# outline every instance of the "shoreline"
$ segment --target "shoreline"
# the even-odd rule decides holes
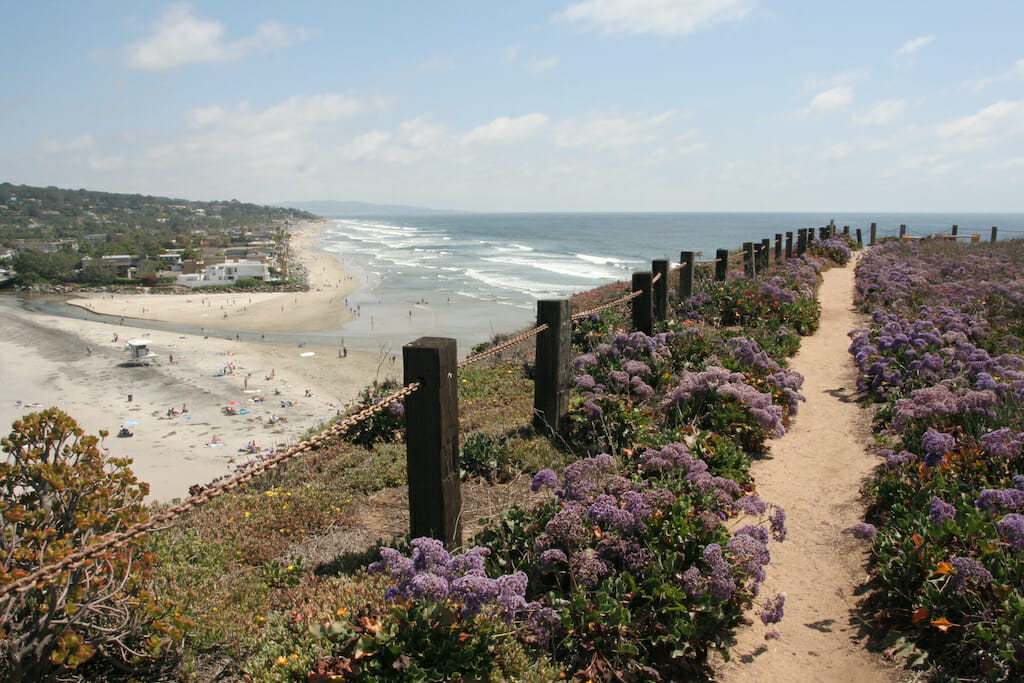
[[[261,452],[294,444],[309,430],[343,412],[372,381],[400,375],[402,366],[390,354],[334,350],[307,350],[298,345],[235,340],[217,322],[239,329],[294,331],[353,317],[343,304],[345,293],[359,285],[331,255],[315,250],[322,223],[310,223],[293,233],[294,260],[309,269],[310,291],[254,295],[250,305],[247,294],[120,295],[78,299],[76,304],[84,308],[145,307],[145,317],[125,315],[126,325],[26,311],[15,298],[0,297],[0,316],[5,320],[5,333],[0,342],[0,373],[4,388],[0,400],[0,434],[8,435],[13,421],[28,413],[56,406],[68,413],[87,434],[109,431],[102,444],[109,457],[130,457],[137,478],[152,485],[147,501],[165,502],[188,496],[189,485],[207,483],[254,457],[244,449],[253,440]],[[158,359],[152,366],[134,366],[123,346],[126,338],[147,338]],[[148,327],[147,323],[159,319],[210,328],[210,333],[191,334]],[[115,436],[123,424],[135,434],[130,439]],[[188,406],[188,414],[172,415],[171,410]],[[222,304],[229,317],[216,317]],[[233,408],[238,414],[226,414],[224,408]]]

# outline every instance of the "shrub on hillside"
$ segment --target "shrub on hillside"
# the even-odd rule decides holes
[[[149,486],[136,480],[127,459],[107,459],[100,450],[98,437],[85,434],[69,415],[55,407],[17,420],[10,435],[0,442],[8,460],[0,464],[0,585],[9,584],[45,565],[61,560],[100,536],[145,520],[149,514],[142,502]],[[87,665],[97,666],[98,658],[128,669],[145,664],[165,651],[172,641],[181,640],[183,623],[165,619],[144,581],[152,558],[138,553],[138,539],[58,572],[54,578],[38,582],[31,590],[11,596],[0,606],[0,619],[5,624],[0,652],[7,680],[37,680],[73,677]]]

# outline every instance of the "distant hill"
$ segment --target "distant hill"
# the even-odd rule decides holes
[[[378,204],[355,201],[313,200],[307,201],[279,202],[277,206],[300,209],[325,217],[351,217],[355,216],[422,215],[446,213],[454,213],[454,210],[441,210],[415,206],[388,204]]]

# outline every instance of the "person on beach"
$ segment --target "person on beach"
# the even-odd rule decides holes
[[[189,413],[189,409],[187,405],[188,404],[183,404],[181,411],[182,414]]]

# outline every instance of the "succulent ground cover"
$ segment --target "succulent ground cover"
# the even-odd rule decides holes
[[[860,371],[860,387],[880,403],[875,420],[885,462],[865,489],[872,499],[868,520],[858,531],[873,538],[874,590],[866,605],[871,615],[889,630],[893,650],[915,663],[940,667],[946,677],[961,680],[1020,680],[1024,673],[1024,479],[1024,259],[1024,243],[1017,241],[987,245],[962,245],[931,241],[909,244],[887,243],[864,254],[857,271],[858,304],[873,316],[870,328],[851,331],[851,350]]]
[[[772,544],[785,540],[785,511],[758,496],[748,472],[750,459],[767,451],[799,409],[801,378],[785,361],[817,326],[818,308],[814,294],[826,256],[810,255],[779,264],[755,280],[733,272],[725,283],[702,279],[693,298],[673,303],[671,315],[651,336],[627,331],[628,309],[612,309],[580,322],[574,332],[574,374],[568,433],[553,438],[536,434],[531,427],[532,393],[529,364],[502,362],[459,370],[463,477],[470,484],[507,482],[524,502],[491,516],[463,549],[446,549],[429,539],[347,537],[356,517],[375,504],[366,499],[405,482],[402,406],[393,406],[343,441],[321,449],[203,507],[172,528],[147,538],[151,580],[174,618],[187,625],[175,676],[188,680],[493,680],[548,681],[576,674],[596,680],[674,680],[701,670],[710,649],[728,650],[731,630],[750,609],[769,629],[783,616],[785,596],[760,595]],[[576,306],[594,305],[621,295],[622,285],[580,296]],[[370,404],[388,391],[382,386],[368,388],[362,400]],[[821,252],[842,254],[843,242]]]

